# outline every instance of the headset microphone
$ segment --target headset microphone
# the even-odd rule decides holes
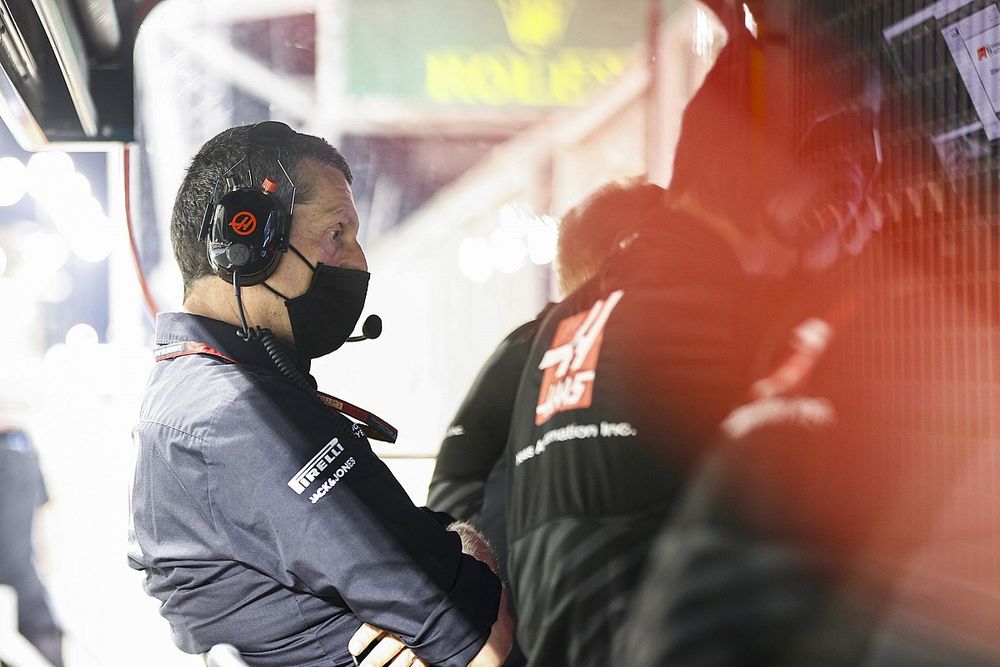
[[[359,342],[365,340],[377,339],[382,334],[382,319],[378,316],[373,314],[368,316],[362,326],[362,335],[348,337],[346,342]]]

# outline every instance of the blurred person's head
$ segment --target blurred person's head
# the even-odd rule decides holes
[[[319,357],[342,344],[343,340],[326,341],[328,330],[334,338],[346,338],[355,324],[367,290],[367,263],[358,241],[359,221],[351,189],[351,171],[344,157],[324,139],[287,130],[280,143],[265,146],[251,139],[252,125],[227,129],[205,143],[193,159],[176,197],[171,224],[171,238],[184,283],[184,306],[187,311],[236,324],[241,320],[232,277],[211,264],[206,240],[200,238],[207,211],[211,211],[225,191],[227,176],[246,179],[249,172],[257,179],[269,178],[277,186],[274,192],[286,216],[291,207],[294,190],[294,209],[288,232],[290,252],[280,252],[275,268],[258,284],[244,285],[240,291],[248,324],[267,329],[296,348],[302,357]],[[341,323],[329,319],[340,313]],[[248,183],[243,185],[254,188],[261,183]]]
[[[857,254],[873,230],[881,226],[880,212],[869,203],[868,190],[882,162],[877,123],[881,99],[880,83],[874,71],[859,72],[829,67],[837,55],[833,46],[812,44],[808,60],[790,46],[790,37],[757,40],[744,31],[736,31],[685,111],[669,191],[670,205],[708,221],[733,246],[746,271],[783,274],[795,267],[818,271],[831,265],[844,250]]]
[[[662,210],[665,191],[657,185],[638,181],[626,182],[612,182],[605,184],[563,215],[560,221],[555,264],[560,287],[564,295],[569,294],[592,277],[630,232],[634,232],[646,219]]]

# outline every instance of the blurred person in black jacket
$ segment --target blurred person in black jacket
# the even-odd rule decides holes
[[[998,583],[994,574],[1000,517],[983,489],[992,487],[1000,470],[988,437],[988,417],[976,412],[988,391],[977,378],[1000,373],[984,339],[955,354],[947,322],[963,321],[976,330],[997,327],[942,292],[932,277],[906,270],[866,292],[816,310],[790,330],[789,341],[773,370],[754,383],[747,399],[723,420],[713,453],[693,478],[656,540],[639,592],[618,639],[619,650],[629,650],[627,665],[1000,665]],[[886,320],[887,305],[896,318],[893,337],[873,323]],[[942,434],[947,424],[960,424],[964,436]],[[949,378],[941,385],[927,375]],[[923,318],[943,316],[939,325]]]
[[[997,324],[991,306],[958,288],[958,258],[975,257],[974,235],[957,232],[954,217],[970,203],[950,202],[932,216],[904,210],[886,232],[905,233],[908,242],[877,239],[863,256],[834,264],[842,250],[858,253],[881,223],[878,210],[865,222],[826,227],[836,232],[826,274],[813,277],[796,270],[785,276],[786,295],[776,302],[774,334],[764,338],[755,354],[760,362],[741,402],[722,421],[707,458],[693,473],[650,553],[649,563],[614,645],[626,665],[1000,665],[997,550],[1000,522],[993,491],[1000,468],[995,452],[991,388],[1000,373],[994,352]],[[845,97],[840,116],[821,114],[805,137],[827,136],[816,155],[829,154],[837,144],[853,152],[878,125],[857,114],[867,108],[878,122],[877,85],[858,57],[853,72],[862,79],[861,93]],[[717,129],[717,118],[738,104],[732,88],[718,88],[691,122],[705,138]],[[808,43],[811,56],[798,67],[813,67],[813,81],[851,61]],[[701,155],[682,140],[677,156],[695,164]],[[889,156],[901,170],[916,152]],[[762,33],[761,41],[790,45],[789,40]],[[899,109],[885,118],[911,118],[913,109]],[[871,194],[877,194],[877,183],[867,178]],[[867,162],[859,151],[856,165]]]
[[[428,508],[448,513],[479,528],[497,553],[501,571],[505,570],[505,547],[503,499],[505,493],[506,461],[501,457],[508,437],[515,394],[534,335],[553,304],[547,304],[534,319],[518,327],[503,340],[482,367],[450,424],[438,455],[428,494]],[[660,206],[665,191],[653,183],[635,182],[608,182],[563,216],[560,222],[555,265],[562,295],[570,294],[593,275],[618,243],[634,231],[634,220]]]
[[[857,252],[882,219],[866,196],[880,164],[879,137],[874,122],[881,95],[876,80],[854,82],[832,74],[823,90],[798,90],[785,53],[769,59],[741,22],[685,113],[672,181],[658,209],[647,214],[592,278],[551,310],[535,339],[517,395],[510,439],[508,515],[509,573],[518,620],[517,638],[532,664],[621,665],[640,652],[643,638],[616,647],[615,642],[634,603],[653,537],[676,505],[710,445],[719,422],[744,399],[782,310],[786,277],[794,271],[818,271],[831,265],[843,251]],[[857,131],[848,138],[837,133],[843,125]]]
[[[503,455],[508,438],[516,392],[536,331],[553,304],[548,304],[534,319],[517,328],[503,340],[481,369],[451,423],[441,446],[430,485],[427,505],[432,509],[449,513],[458,520],[467,522],[481,531],[495,552],[500,573],[505,583],[507,554],[505,500],[507,480],[507,460]],[[658,209],[663,198],[664,190],[654,184],[635,181],[627,183],[612,182],[603,186],[565,214],[560,222],[555,265],[562,294],[570,294],[593,275],[616,246],[634,232],[634,223],[648,211]],[[505,665],[524,664],[524,657],[515,649]]]
[[[17,428],[0,423],[0,585],[11,586],[17,594],[18,610],[18,631],[55,667],[62,667],[62,631],[54,616],[48,594],[36,568],[34,545],[36,536],[34,528],[38,510],[49,501],[37,454],[27,433]]]

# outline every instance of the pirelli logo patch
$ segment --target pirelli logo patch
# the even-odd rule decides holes
[[[287,482],[288,486],[298,494],[302,494],[344,451],[344,447],[337,438],[334,438],[325,446],[304,466]]]
[[[605,327],[612,312],[624,296],[624,292],[619,290],[612,293],[605,299],[596,301],[591,309],[566,318],[558,325],[549,350],[544,354],[538,367],[543,373],[536,411],[535,425],[542,425],[557,413],[570,410],[587,408],[591,405],[598,361]]]

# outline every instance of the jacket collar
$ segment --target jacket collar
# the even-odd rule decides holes
[[[245,341],[237,335],[238,327],[232,324],[201,316],[182,312],[165,312],[157,315],[155,337],[155,342],[157,346],[188,341],[192,341],[205,344],[242,365],[253,366],[276,374],[283,375],[259,339]],[[302,373],[308,373],[310,364],[308,360],[300,360],[294,350],[278,341],[274,342],[286,353],[288,358],[294,360]]]

